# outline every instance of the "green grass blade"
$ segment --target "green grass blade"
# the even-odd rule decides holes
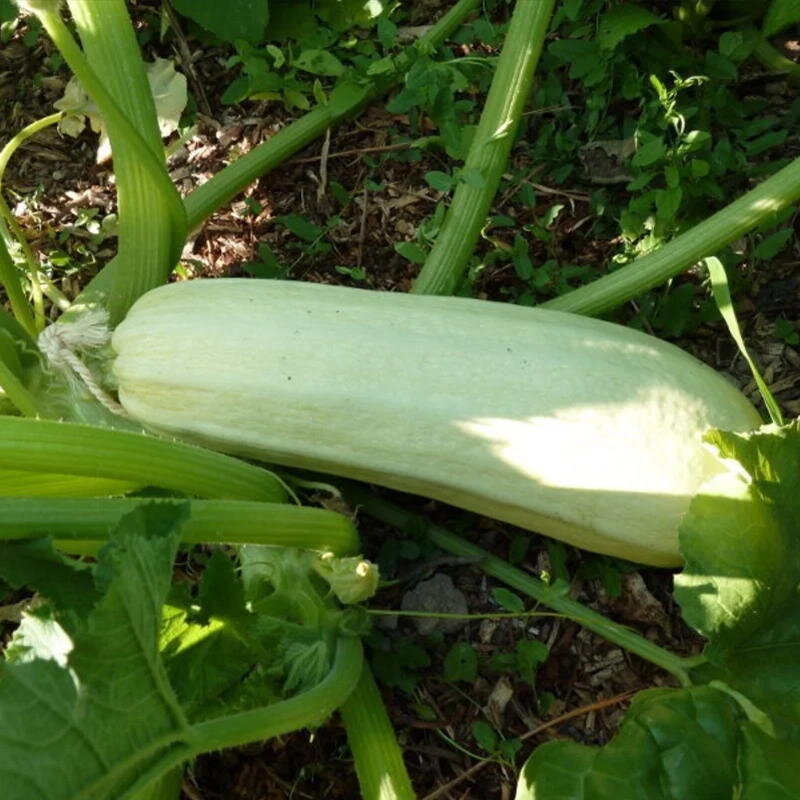
[[[528,98],[554,6],[554,0],[517,0],[507,35],[478,127],[463,168],[465,172],[481,175],[483,186],[465,182],[459,183],[437,239],[412,288],[414,294],[453,294],[467,268],[502,177],[518,128],[524,106]]]
[[[743,339],[731,298],[726,271],[721,261],[715,257],[709,257],[703,261],[710,275],[713,295],[717,306],[726,324],[731,335],[749,366],[771,419],[774,424],[781,426],[785,423],[780,408],[773,395],[761,375],[755,362],[750,355]]]
[[[231,457],[205,449],[152,436],[70,423],[0,416],[0,470],[18,470],[109,479],[159,487],[196,496],[283,502],[286,498],[286,492],[281,482],[270,472]]]

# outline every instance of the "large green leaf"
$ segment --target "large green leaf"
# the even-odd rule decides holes
[[[54,550],[51,540],[44,539],[0,541],[0,577],[15,589],[26,587],[37,590],[43,597],[53,601],[59,609],[72,611],[84,616],[90,612],[98,598],[89,566],[81,562],[66,558]]]
[[[705,654],[710,663],[691,672],[695,682],[710,681],[709,685],[644,692],[636,697],[616,737],[604,748],[592,748],[572,742],[552,742],[538,748],[526,763],[518,787],[517,800],[597,800],[611,796],[618,800],[682,800],[696,797],[705,800],[779,800],[800,797],[798,734],[800,730],[800,491],[800,420],[782,427],[768,426],[747,435],[714,431],[707,438],[731,465],[731,472],[708,483],[692,503],[681,530],[681,548],[686,561],[684,572],[676,578],[676,594],[687,622],[710,639]]]
[[[681,530],[681,548],[687,562],[684,570],[676,579],[676,594],[686,621],[710,640],[705,655],[716,666],[725,670],[725,680],[763,707],[794,724],[800,724],[800,595],[800,420],[783,427],[769,426],[750,434],[715,432],[708,437],[724,458],[737,460],[743,471],[714,480],[693,501]]]
[[[733,797],[738,749],[738,723],[744,716],[731,697],[709,686],[679,690],[650,690],[637,695],[617,735],[608,746],[601,748],[565,741],[551,742],[537,748],[523,767],[515,800],[598,800],[609,798],[616,800],[686,800],[691,797],[706,800],[729,800]]]
[[[707,686],[676,690],[662,689],[643,692],[636,697],[616,737],[605,747],[592,747],[569,741],[550,742],[536,749],[525,765],[520,776],[515,800],[685,800],[690,797],[705,800],[785,800],[800,797],[800,773],[797,768],[800,750],[796,745],[772,736],[748,718],[742,705],[727,692]]]
[[[101,558],[95,577],[104,595],[86,618],[68,617],[65,633],[72,639],[67,668],[56,661],[41,659],[3,665],[0,671],[0,783],[4,800],[120,799],[139,776],[187,738],[188,727],[162,667],[157,650],[163,602],[170,585],[172,564],[178,541],[177,529],[185,514],[185,508],[172,505],[154,505],[138,509],[120,522]]]
[[[740,796],[740,800],[796,800],[800,795],[800,771],[796,768],[800,760],[800,747],[774,738],[766,734],[754,724],[748,723],[743,726],[743,754],[739,766],[744,791]]]

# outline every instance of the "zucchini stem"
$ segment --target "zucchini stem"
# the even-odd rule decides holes
[[[637,259],[618,270],[580,288],[542,304],[543,308],[589,315],[598,315],[610,310],[661,284],[707,257],[715,254],[756,227],[766,222],[784,209],[800,200],[800,157],[733,202],[652,253]]]
[[[187,544],[216,543],[265,545],[332,552],[337,556],[357,554],[360,548],[358,533],[351,520],[339,513],[318,508],[289,505],[284,503],[213,499],[190,501],[190,518],[181,526],[181,541]],[[152,498],[96,498],[84,499],[68,498],[14,497],[0,499],[0,540],[37,537],[45,530],[57,540],[61,549],[70,550],[70,544],[92,541],[102,543],[122,517],[142,504],[154,502]],[[154,501],[160,503],[186,503],[186,500],[165,498]]]
[[[214,451],[145,434],[43,419],[27,419],[0,416],[0,468],[130,481],[143,486],[156,486],[196,496],[281,502],[286,500],[286,490],[278,478],[268,471]]]
[[[480,181],[459,182],[435,243],[412,288],[412,293],[452,295],[465,272],[499,185],[515,140],[524,106],[529,96],[535,72],[553,11],[554,0],[517,0],[506,38],[479,123],[462,171],[480,177]]]
[[[416,796],[403,760],[401,749],[378,688],[369,666],[365,660],[357,686],[340,709],[351,751],[354,757],[356,770],[363,800],[413,800]]]

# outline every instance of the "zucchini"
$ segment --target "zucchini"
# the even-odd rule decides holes
[[[653,565],[679,565],[678,526],[690,500],[702,484],[727,468],[701,441],[707,429],[748,430],[762,423],[755,409],[727,379],[675,346],[623,326],[571,314],[471,299],[388,293],[300,282],[242,279],[209,279],[175,283],[151,291],[138,300],[113,335],[114,374],[122,407],[149,429],[246,457],[358,479],[429,497],[545,534],[586,549]]]

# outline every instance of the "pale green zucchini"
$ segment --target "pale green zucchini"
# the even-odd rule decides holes
[[[385,293],[307,283],[240,279],[181,281],[143,295],[113,335],[114,371],[123,408],[148,428],[244,456],[356,478],[440,500],[596,551],[655,565],[678,565],[678,523],[700,485],[726,468],[700,441],[709,427],[737,430],[756,428],[761,419],[745,397],[722,376],[673,345],[622,326],[570,314],[469,299]]]

